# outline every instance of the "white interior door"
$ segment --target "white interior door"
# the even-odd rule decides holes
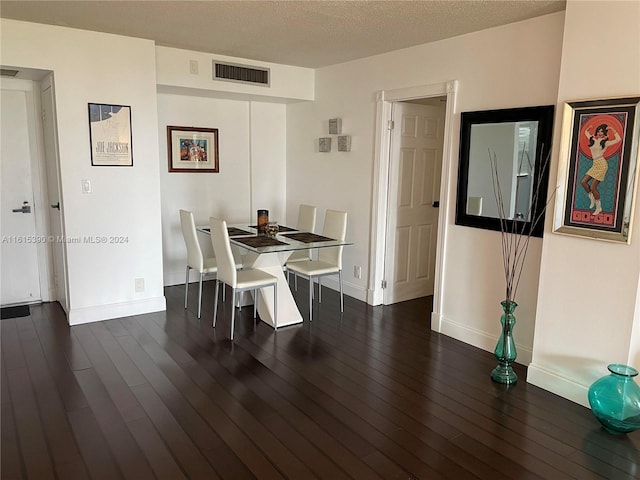
[[[51,75],[41,83],[41,101],[43,125],[43,135],[45,162],[46,166],[47,186],[49,213],[49,232],[52,239],[51,245],[53,260],[53,283],[54,289],[53,298],[58,301],[66,312],[68,312],[68,293],[65,268],[66,267],[64,233],[62,219],[62,201],[59,177],[58,156],[54,95]]]
[[[31,140],[29,136],[27,95],[25,91],[1,88],[0,116],[1,202],[0,224],[2,240],[1,247],[1,305],[36,302],[41,300],[37,244],[38,240],[45,241],[36,235],[36,227],[33,200],[33,183],[31,165]]]
[[[435,106],[396,102],[393,106],[392,118],[393,122],[390,146],[389,195],[385,263],[385,274],[386,286],[384,290],[383,303],[390,304],[433,294],[434,286],[438,220],[439,190],[441,173],[445,112],[445,105]]]

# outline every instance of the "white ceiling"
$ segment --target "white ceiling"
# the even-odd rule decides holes
[[[566,0],[442,0],[400,1],[392,0],[374,1],[344,0],[340,1],[306,0],[271,1],[243,0],[224,1],[154,0],[126,0],[104,1],[69,0],[62,1],[2,0],[0,4],[0,17],[111,33],[154,40],[159,45],[275,63],[315,68],[339,63],[519,21],[564,10]]]

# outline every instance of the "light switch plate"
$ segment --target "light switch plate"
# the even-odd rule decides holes
[[[87,194],[93,193],[92,192],[92,188],[91,181],[87,179],[82,179],[81,182],[82,193]]]

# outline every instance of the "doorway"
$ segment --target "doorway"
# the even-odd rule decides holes
[[[25,69],[19,71],[17,78],[2,77],[0,82],[3,106],[0,119],[2,135],[1,159],[2,167],[2,255],[1,263],[2,275],[1,305],[27,304],[58,300],[67,312],[66,276],[64,270],[60,276],[56,267],[64,266],[64,240],[60,215],[50,215],[50,198],[59,199],[59,169],[56,138],[52,72]]]
[[[383,290],[383,304],[387,305],[433,295],[435,283],[435,268],[443,145],[446,108],[446,97],[432,97],[392,103],[389,149],[389,178],[385,262],[384,273],[386,284]]]
[[[458,83],[454,80],[447,82],[436,84],[381,91],[377,93],[376,130],[374,163],[374,190],[372,202],[372,213],[370,237],[372,243],[370,261],[370,272],[367,302],[371,305],[379,305],[384,303],[384,291],[389,283],[385,273],[387,254],[388,209],[390,194],[390,167],[389,162],[391,147],[391,139],[389,132],[392,123],[392,111],[394,103],[414,101],[426,102],[435,97],[445,97],[445,113],[443,134],[441,174],[436,241],[435,267],[433,294],[433,310],[431,314],[432,325],[437,325],[440,314],[443,296],[442,286],[443,263],[447,222],[451,211],[448,200],[450,196],[449,182],[453,133],[452,126],[455,109],[455,103]]]

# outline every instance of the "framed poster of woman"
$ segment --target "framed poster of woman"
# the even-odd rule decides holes
[[[640,97],[631,97],[565,103],[562,134],[558,184],[559,188],[555,214],[554,232],[626,243],[630,241],[633,203],[637,180],[638,140],[638,109]]]

